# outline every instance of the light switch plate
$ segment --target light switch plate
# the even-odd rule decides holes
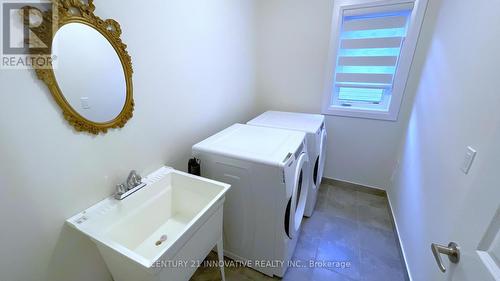
[[[461,169],[464,173],[464,174],[468,174],[475,158],[477,151],[471,147],[469,146],[467,149],[463,163]]]

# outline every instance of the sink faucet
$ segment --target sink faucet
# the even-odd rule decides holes
[[[128,190],[129,190],[141,184],[142,183],[141,181],[142,179],[140,175],[134,170],[132,170],[127,178],[126,183]]]
[[[142,179],[140,175],[134,170],[132,170],[129,174],[127,178],[125,183],[119,184],[116,187],[116,192],[114,195],[115,199],[120,200],[121,200],[127,197],[134,192],[138,190],[146,185],[145,183],[142,183]]]

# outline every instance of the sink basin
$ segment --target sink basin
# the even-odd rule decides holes
[[[115,281],[188,280],[209,252],[217,245],[220,258],[222,258],[222,212],[225,195],[230,186],[226,184],[195,176],[166,167],[163,167],[142,180],[147,185],[123,200],[116,200],[112,196],[67,220],[69,225],[86,235],[95,242]]]

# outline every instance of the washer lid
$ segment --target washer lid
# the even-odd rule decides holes
[[[324,122],[324,116],[317,114],[296,113],[290,112],[268,111],[249,121],[247,124],[252,125],[272,127],[302,131],[310,133],[316,133]]]
[[[265,163],[265,164],[276,165],[282,164],[289,154],[294,154],[305,138],[305,133],[297,131],[246,125],[240,124],[236,124],[216,134],[193,146],[193,151],[202,152],[213,153],[235,158]]]

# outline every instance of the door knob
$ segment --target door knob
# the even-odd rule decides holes
[[[440,255],[443,254],[447,255],[449,259],[452,263],[458,263],[460,260],[460,250],[458,246],[455,242],[449,242],[448,247],[440,245],[433,243],[431,244],[431,248],[435,259],[437,263],[439,268],[442,272],[446,272],[446,268],[443,264],[443,262]]]

